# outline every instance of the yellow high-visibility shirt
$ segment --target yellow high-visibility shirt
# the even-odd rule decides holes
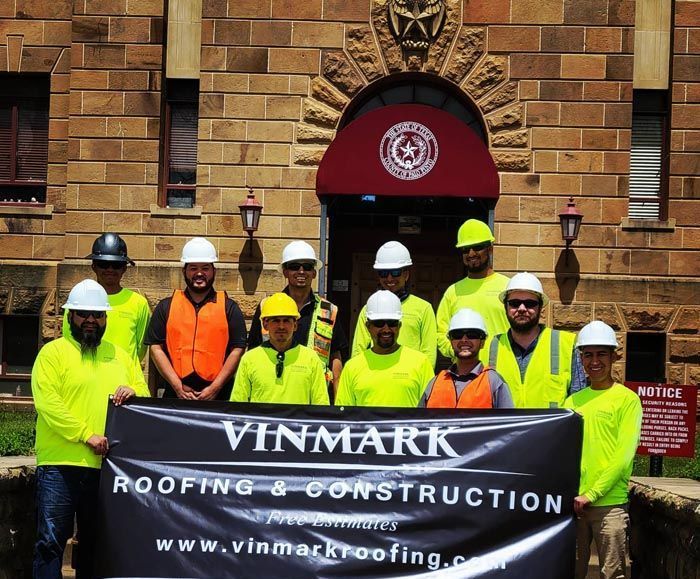
[[[438,349],[445,356],[451,359],[455,355],[447,335],[450,319],[459,309],[468,308],[479,313],[484,318],[488,335],[492,336],[505,332],[510,328],[503,304],[498,297],[508,284],[510,278],[498,273],[494,273],[482,279],[464,278],[449,287],[445,292],[438,307],[436,316]]]
[[[431,303],[411,294],[401,302],[402,314],[401,326],[398,338],[398,343],[423,353],[434,368],[437,355],[437,339],[435,315]],[[372,346],[372,340],[366,325],[366,306],[363,307],[359,315],[354,335],[351,358]]]
[[[284,352],[284,366],[281,377],[277,378],[276,368],[277,364],[277,350],[267,345],[263,345],[251,349],[243,355],[237,370],[230,400],[237,402],[248,402],[329,405],[329,401],[325,370],[317,354],[311,349],[301,345],[297,345]]]
[[[46,344],[39,352],[32,370],[31,385],[37,414],[36,439],[37,465],[67,465],[97,468],[101,467],[101,457],[95,454],[85,443],[93,434],[103,435],[110,395],[121,385],[129,386],[140,396],[149,397],[149,392],[138,360],[117,346],[103,340],[98,347],[94,359],[81,355],[80,346],[71,338],[64,337]]]
[[[633,461],[640,438],[642,415],[642,407],[638,395],[621,384],[616,383],[608,389],[598,390],[588,387],[568,397],[563,407],[572,409],[582,415],[584,421],[583,444],[581,463],[581,477],[579,494],[584,495],[592,501],[593,506],[606,506],[623,504],[628,501],[628,485],[633,466]]]
[[[367,350],[349,360],[344,367],[340,378],[335,405],[386,407],[416,407],[427,385],[434,376],[433,368],[426,356],[419,352],[402,345],[393,353],[384,355],[376,354],[371,350]]]
[[[142,360],[147,352],[147,348],[144,344],[144,339],[151,315],[149,306],[145,297],[129,289],[123,288],[120,292],[108,296],[108,301],[113,310],[107,312],[107,324],[103,340],[113,343]],[[68,320],[68,310],[64,310],[62,336],[71,336],[70,328]]]

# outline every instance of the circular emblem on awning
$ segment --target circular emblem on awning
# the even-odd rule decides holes
[[[394,125],[384,134],[380,144],[380,157],[386,170],[395,177],[404,180],[413,180],[421,178],[430,172],[435,165],[438,157],[438,144],[434,135],[427,127],[420,123],[412,121],[405,121]]]

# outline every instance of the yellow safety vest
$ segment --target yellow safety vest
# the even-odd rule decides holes
[[[488,365],[497,371],[508,385],[512,395],[515,408],[560,408],[567,396],[571,380],[571,369],[575,338],[575,333],[544,328],[541,332],[538,342],[531,357],[523,379],[506,332],[494,337],[482,352],[488,352]]]

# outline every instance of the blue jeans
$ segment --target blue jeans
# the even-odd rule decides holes
[[[88,579],[93,577],[94,555],[96,544],[98,491],[100,471],[92,468],[71,466],[38,466],[36,473],[37,538],[34,550],[33,575],[35,579],[61,579],[62,560],[66,543],[73,533],[76,518],[79,543],[77,553],[76,579]]]

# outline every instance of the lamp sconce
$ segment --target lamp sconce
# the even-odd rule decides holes
[[[562,237],[566,244],[566,252],[565,261],[568,265],[568,256],[571,243],[578,238],[580,228],[583,217],[583,214],[577,210],[573,197],[571,196],[565,208],[559,214],[559,218],[561,227]]]
[[[252,243],[254,234],[258,229],[263,206],[255,197],[253,187],[247,186],[248,192],[246,201],[239,206],[243,230],[247,232],[250,240],[249,255],[253,256],[253,247]]]

